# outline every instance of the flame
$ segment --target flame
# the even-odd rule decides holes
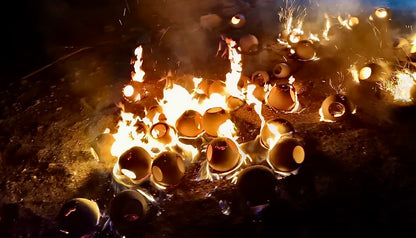
[[[254,91],[260,86],[258,86],[254,84],[249,84],[247,87],[246,100],[249,105],[254,104],[254,110],[257,114],[259,117],[261,121],[261,126],[262,128],[265,123],[265,120],[262,114],[262,109],[263,103],[254,96]],[[266,87],[263,88],[265,94],[267,90],[267,89],[267,87]]]
[[[359,74],[356,66],[355,65],[351,65],[349,71],[350,72],[352,76],[353,82],[358,83],[360,83],[359,78]]]
[[[350,15],[347,15],[349,16],[345,19],[344,19],[340,16],[337,17],[339,23],[344,27],[349,30],[352,30],[352,26],[353,27],[359,24],[359,19]]]
[[[320,120],[322,122],[332,122],[330,123],[335,122],[336,122],[336,121],[328,119],[325,119],[324,114],[323,116],[323,111],[322,106],[319,110]]]
[[[224,123],[219,126],[218,131],[218,136],[221,137],[226,137],[231,139],[231,138],[235,140],[237,138],[235,137],[237,133],[236,131],[236,127],[234,123],[230,120],[229,119],[224,122]]]
[[[412,73],[407,70],[404,71],[394,72],[394,76],[392,81],[386,81],[384,87],[385,87],[387,91],[391,93],[394,99],[394,101],[401,102],[411,102],[412,100],[411,90],[416,84],[416,73]]]
[[[269,146],[269,148],[273,148],[273,144],[274,146],[280,139],[282,135],[280,133],[278,129],[275,125],[271,123],[267,123],[265,126],[272,132],[273,136],[268,137],[266,141]]]
[[[228,57],[230,61],[231,67],[231,72],[230,72],[226,74],[226,82],[225,82],[228,93],[232,96],[239,98],[243,98],[242,93],[238,88],[238,83],[241,77],[242,67],[241,61],[242,59],[241,54],[239,54],[235,48],[236,44],[236,42],[231,39],[226,38],[225,40],[227,44],[228,48]]]
[[[142,57],[143,50],[142,46],[140,46],[135,49],[136,60],[134,63],[134,72],[132,75],[132,80],[135,81],[140,82],[144,82],[144,79],[145,73],[142,69],[143,58]]]
[[[294,113],[299,111],[301,107],[300,103],[298,99],[298,94],[295,88],[294,93],[294,100],[295,104],[293,108],[289,113]],[[294,81],[295,83],[295,79],[292,75],[289,79],[289,84],[290,84],[292,88],[293,86]]]
[[[118,157],[125,151],[138,144],[142,144],[141,138],[145,135],[141,133],[137,133],[137,128],[136,123],[140,119],[131,113],[124,112],[124,107],[120,106],[122,107],[121,116],[121,120],[119,121],[117,126],[118,128],[117,132],[113,136],[115,140],[111,148],[111,155]]]
[[[326,20],[325,28],[324,29],[322,35],[325,40],[329,40],[328,35],[329,31],[331,27],[331,23],[329,18],[327,14],[325,12],[324,16]]]

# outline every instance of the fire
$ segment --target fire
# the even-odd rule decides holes
[[[238,88],[238,83],[241,77],[242,68],[241,61],[242,60],[241,56],[237,51],[235,48],[236,44],[236,42],[230,39],[226,39],[226,41],[228,48],[228,57],[230,61],[231,67],[231,72],[227,73],[226,76],[226,83],[225,81],[227,91],[230,95],[238,98],[242,98],[242,94],[240,90]]]
[[[331,27],[331,24],[328,14],[325,13],[324,15],[326,22],[325,27],[323,31],[322,35],[325,40],[329,40],[328,35],[329,31]]]
[[[388,82],[385,82],[385,87],[387,91],[391,93],[395,101],[407,103],[412,101],[412,97],[411,92],[412,88],[415,87],[416,83],[416,73],[412,73],[406,70],[404,71],[400,71],[395,73],[393,78],[394,79]]]
[[[135,81],[140,82],[144,82],[144,79],[145,73],[142,69],[143,57],[142,58],[143,50],[142,46],[138,46],[135,51],[136,59],[134,63],[134,72],[132,75],[132,80]]]
[[[359,80],[359,74],[356,66],[355,65],[351,65],[349,69],[349,71],[352,77],[353,82],[357,83],[361,82]]]

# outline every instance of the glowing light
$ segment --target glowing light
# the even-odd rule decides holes
[[[388,16],[388,12],[387,9],[383,8],[377,8],[375,11],[375,16],[377,16],[379,18],[386,18]]]
[[[359,19],[356,17],[349,17],[348,21],[348,25],[351,27],[353,27],[359,24]]]
[[[394,80],[390,82],[385,82],[385,86],[386,90],[390,92],[394,98],[395,101],[400,102],[411,102],[412,100],[411,90],[416,84],[415,80],[416,78],[416,73],[411,73],[407,71],[402,71],[404,72],[396,72],[394,75]]]
[[[239,24],[241,22],[241,18],[238,16],[233,16],[231,19],[231,23],[235,25]]]
[[[364,80],[368,79],[368,77],[369,79],[372,73],[372,71],[371,67],[365,66],[367,67],[364,67],[360,70],[359,75],[359,79]]]
[[[241,77],[242,68],[241,61],[241,54],[239,54],[235,48],[236,44],[236,42],[232,40],[227,38],[226,41],[228,48],[228,57],[230,61],[231,67],[231,72],[227,73],[226,76],[226,82],[225,82],[228,93],[232,96],[239,98],[243,98],[241,91],[238,88],[238,83]]]
[[[353,81],[353,82],[357,83],[361,82],[359,80],[359,74],[357,69],[355,65],[351,65],[349,71],[351,74]]]
[[[135,54],[137,58],[135,62],[134,63],[134,72],[132,76],[132,79],[133,81],[142,82],[144,81],[145,72],[141,69],[143,61],[142,55],[143,51],[143,50],[142,46],[140,46],[135,49]]]
[[[230,120],[229,119],[224,122],[224,123],[219,126],[218,131],[218,136],[221,137],[234,138],[237,133],[236,132],[236,127],[234,123]]]
[[[268,123],[265,125],[272,134],[273,136],[268,137],[266,140],[267,144],[269,147],[273,147],[273,145],[274,145],[278,142],[282,135],[280,134],[279,130],[275,124],[271,123]]]
[[[128,177],[132,179],[136,179],[136,174],[134,172],[127,169],[121,169],[121,172]]]
[[[325,28],[324,29],[322,35],[325,40],[329,40],[328,35],[328,33],[331,27],[331,23],[329,18],[327,14],[325,12],[324,16],[326,20]]]
[[[134,92],[134,89],[132,85],[128,85],[123,88],[123,92],[124,96],[129,97],[133,96]]]

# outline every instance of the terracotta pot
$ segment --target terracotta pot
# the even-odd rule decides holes
[[[336,95],[332,95],[328,97],[322,102],[321,109],[320,109],[322,113],[323,119],[331,121],[340,121],[344,119],[349,115],[351,114],[352,109],[352,105],[345,95],[337,94]]]
[[[153,138],[159,142],[163,144],[168,144],[173,141],[172,140],[171,132],[172,128],[167,124],[163,122],[160,122],[153,125],[150,130],[150,133],[152,137]]]
[[[202,116],[199,112],[192,110],[187,110],[180,116],[176,122],[176,126],[175,126],[179,134],[179,135],[187,137],[195,137],[202,133],[203,132],[202,123]]]
[[[81,237],[90,233],[93,232],[99,222],[100,214],[99,208],[96,202],[83,198],[75,198],[65,203],[62,207],[58,215],[59,230],[63,231],[68,232],[68,237]]]
[[[288,64],[282,62],[277,64],[273,67],[273,75],[277,78],[287,78],[291,75],[291,71],[289,65],[286,65]]]
[[[122,235],[127,234],[135,230],[142,222],[148,210],[147,200],[136,190],[124,190],[116,195],[111,202],[109,212],[110,218],[112,223],[117,231]]]
[[[250,35],[246,35],[240,38],[239,43],[239,47],[241,52],[245,54],[249,54],[258,52],[259,48],[259,42],[256,36],[249,34]]]
[[[118,162],[121,173],[133,180],[138,181],[142,181],[150,176],[150,172],[151,162],[152,158],[146,150],[140,147],[133,147],[126,151],[119,157]]]
[[[218,130],[221,125],[230,118],[230,116],[223,108],[219,107],[215,107],[207,110],[204,114],[202,118],[202,125],[207,135],[215,137],[218,135]]]
[[[260,86],[264,86],[264,84],[268,83],[270,80],[269,74],[265,71],[257,71],[253,73],[251,77],[251,82],[256,84]]]
[[[277,142],[281,136],[289,134],[294,132],[295,131],[293,126],[292,125],[289,121],[282,119],[278,118],[271,120],[267,121],[263,127],[260,132],[260,139],[261,145],[262,145],[267,149],[273,146],[275,144],[270,144],[270,142]]]
[[[246,21],[246,19],[244,15],[242,14],[237,14],[233,16],[230,20],[230,26],[234,28],[241,28],[245,25]]]
[[[152,175],[155,182],[160,184],[164,186],[170,186],[178,184],[184,176],[185,170],[184,159],[178,153],[172,152],[163,152],[157,156],[153,162],[152,167]]]
[[[226,172],[231,170],[236,167],[239,162],[241,156],[239,153],[237,145],[231,140],[227,138],[216,138],[209,143],[207,149],[207,160],[210,167],[214,170],[218,172]]]
[[[266,103],[270,106],[278,110],[286,111],[290,111],[295,106],[296,102],[295,103],[296,97],[294,88],[290,85],[284,84],[280,84],[272,88],[267,96],[266,101],[267,99]]]
[[[299,168],[304,161],[305,157],[305,152],[302,146],[297,139],[288,137],[289,138],[284,138],[277,143],[269,152],[268,162],[272,167],[274,169],[281,172],[290,172],[295,170]]]

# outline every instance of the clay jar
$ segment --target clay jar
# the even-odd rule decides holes
[[[337,94],[329,96],[322,102],[321,108],[321,112],[324,120],[333,121],[340,121],[344,119],[346,117],[351,114],[352,106],[351,104],[345,95]]]
[[[207,110],[204,114],[202,118],[202,125],[207,135],[214,137],[218,136],[218,130],[220,126],[230,118],[230,116],[226,110],[220,107],[215,107]]]
[[[148,152],[144,149],[140,147],[133,147],[123,153],[119,158],[118,162],[121,173],[133,180],[137,182],[142,181],[150,176],[150,168],[152,159]]]
[[[202,123],[202,116],[199,112],[192,110],[187,110],[180,116],[176,122],[176,126],[175,126],[179,134],[179,135],[187,137],[195,137],[202,133],[203,132]]]
[[[278,110],[287,111],[289,111],[293,109],[296,103],[296,95],[293,86],[286,84],[281,84],[273,87],[268,94],[266,99],[266,103],[270,106]]]
[[[269,152],[268,162],[271,166],[271,167],[277,171],[284,172],[290,172],[295,170],[299,168],[304,161],[305,157],[305,152],[302,146],[298,140],[290,137],[286,137],[281,139]]]
[[[155,182],[163,186],[172,186],[178,184],[184,176],[185,170],[184,159],[178,153],[172,152],[163,152],[157,156],[153,162],[152,167],[152,175]]]
[[[122,235],[127,234],[130,232],[134,232],[143,220],[145,216],[148,209],[147,203],[145,198],[138,192],[134,190],[126,190],[117,194],[111,202],[109,212],[110,218],[112,223],[118,232],[122,234]]]
[[[226,172],[231,170],[236,167],[239,162],[241,156],[240,156],[237,145],[231,140],[227,138],[216,138],[209,143],[207,149],[207,160],[210,167],[217,172]]]

